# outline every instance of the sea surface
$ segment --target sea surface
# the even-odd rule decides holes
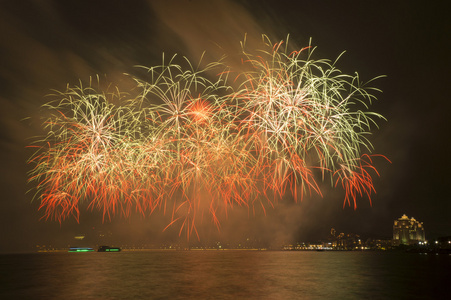
[[[104,253],[95,252],[81,253],[52,253],[8,254],[0,255],[0,299],[207,299],[451,299],[451,255],[444,255],[392,252],[349,252],[327,251],[323,252],[291,251],[241,251],[237,250],[193,251],[155,251]]]

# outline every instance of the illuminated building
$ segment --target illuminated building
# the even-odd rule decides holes
[[[409,217],[404,214],[402,217],[394,221],[393,230],[393,240],[395,245],[398,245],[402,244],[406,245],[411,244],[415,244],[419,242],[425,242],[425,234],[423,224],[424,223],[416,221],[413,217],[409,219]]]
[[[336,230],[333,228],[331,228],[331,233],[330,231],[331,236],[335,238],[336,236]]]

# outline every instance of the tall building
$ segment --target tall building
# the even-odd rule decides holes
[[[413,217],[409,219],[409,217],[404,214],[402,217],[394,221],[393,232],[393,238],[394,244],[398,245],[402,244],[407,245],[425,241],[425,234],[423,224],[424,223],[416,221]]]

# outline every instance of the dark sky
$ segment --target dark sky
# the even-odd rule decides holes
[[[80,225],[71,220],[61,223],[40,220],[39,202],[31,202],[32,193],[25,193],[33,187],[27,184],[28,159],[31,153],[26,147],[32,137],[40,133],[40,124],[36,120],[41,106],[52,89],[62,90],[68,83],[72,85],[99,74],[120,85],[125,73],[133,73],[135,65],[151,66],[160,63],[162,53],[180,53],[195,62],[205,49],[207,59],[216,60],[223,54],[235,54],[245,33],[252,39],[258,39],[263,32],[280,41],[290,34],[291,42],[303,48],[312,39],[318,58],[335,59],[341,52],[346,51],[337,66],[346,73],[358,72],[365,81],[382,74],[388,76],[375,82],[375,86],[383,90],[370,110],[383,114],[389,121],[379,123],[380,129],[374,131],[371,140],[376,152],[387,156],[393,164],[380,161],[376,165],[382,177],[375,179],[376,194],[371,207],[366,199],[360,199],[357,210],[342,207],[343,194],[336,190],[325,192],[323,198],[308,197],[298,204],[284,203],[269,212],[267,217],[250,217],[239,211],[223,226],[222,239],[230,232],[242,232],[242,236],[261,236],[269,240],[311,239],[321,237],[333,226],[340,232],[354,232],[367,236],[391,238],[393,221],[404,213],[424,223],[427,239],[451,234],[451,200],[449,188],[451,184],[450,99],[450,29],[449,12],[436,1],[354,1],[140,1],[79,1],[28,1],[0,0],[0,149],[1,153],[0,252],[27,251],[37,244],[70,244],[76,234],[112,231],[115,243],[138,243],[142,241],[161,241],[172,236],[173,231],[162,232],[160,216],[153,215],[146,219],[136,216],[129,220],[118,218],[103,224],[99,213],[82,210]]]

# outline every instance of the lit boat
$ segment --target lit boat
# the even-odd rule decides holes
[[[94,250],[93,248],[85,247],[70,247],[68,252],[93,252]]]
[[[100,252],[118,252],[122,250],[118,247],[101,246],[100,246],[97,251]]]

